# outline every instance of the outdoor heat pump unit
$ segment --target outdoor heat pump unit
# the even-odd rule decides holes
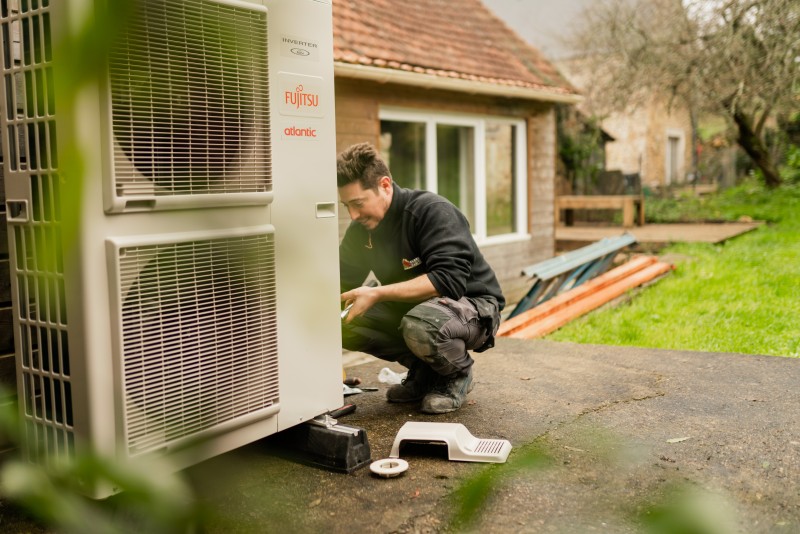
[[[133,0],[122,3],[106,0],[2,0],[2,135],[14,313],[18,394],[29,458],[43,463],[91,451],[127,461],[152,455],[169,455],[180,469],[314,418],[342,404],[331,4],[330,0]],[[97,76],[71,95],[60,85],[80,58],[66,57],[61,45],[83,18],[133,5],[118,22]],[[112,493],[114,488],[87,488],[96,498]],[[81,166],[67,165],[79,153]]]

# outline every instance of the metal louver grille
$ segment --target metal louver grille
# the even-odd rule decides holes
[[[267,44],[267,16],[265,12],[208,0],[139,0],[137,9],[110,53],[109,72],[112,97],[112,124],[115,141],[114,186],[118,197],[246,193],[271,191],[269,129]]]
[[[124,399],[129,454],[134,455],[160,448],[173,441],[271,406],[278,401],[277,328],[275,310],[275,265],[273,235],[267,234],[164,245],[151,245],[121,248],[118,257],[121,287],[123,363]]]
[[[4,0],[0,3],[0,31],[2,35],[3,98],[2,127],[6,142],[7,184],[30,191],[29,204],[25,206],[9,198],[10,215],[17,218],[9,227],[11,249],[12,281],[16,290],[15,312],[19,321],[17,360],[19,372],[18,392],[24,423],[26,452],[30,458],[45,462],[71,457],[75,450],[72,381],[68,337],[62,245],[61,178],[58,173],[50,5],[48,0],[35,2]]]

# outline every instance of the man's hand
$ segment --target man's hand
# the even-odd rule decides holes
[[[350,306],[350,310],[344,319],[345,323],[351,322],[354,318],[364,314],[368,310],[375,304],[380,301],[379,287],[361,286],[341,294],[341,301],[345,302],[346,307]]]
[[[345,318],[345,323],[349,323],[355,318],[363,314],[378,302],[385,301],[418,303],[439,295],[427,275],[423,274],[414,279],[398,283],[373,287],[369,286],[362,286],[341,294],[341,299],[348,306],[352,303],[352,307]]]

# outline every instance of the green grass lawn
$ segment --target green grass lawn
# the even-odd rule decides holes
[[[652,222],[707,220],[734,220],[744,216],[770,223],[720,245],[700,244],[676,244],[661,251],[659,255],[671,254],[677,270],[650,287],[633,293],[633,298],[620,306],[603,308],[576,320],[550,335],[547,339],[572,342],[800,357],[800,187],[794,185],[770,192],[752,184],[739,187],[708,198],[686,198],[668,201],[648,200],[648,219]]]

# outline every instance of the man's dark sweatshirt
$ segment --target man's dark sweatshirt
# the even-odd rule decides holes
[[[426,273],[440,295],[458,300],[463,296],[495,300],[500,311],[504,307],[505,301],[495,275],[478,248],[472,236],[467,219],[456,207],[445,198],[430,192],[405,189],[393,184],[393,198],[384,218],[372,232],[355,221],[351,223],[340,246],[340,271],[342,292],[361,286],[371,270],[383,285],[407,281]]]

